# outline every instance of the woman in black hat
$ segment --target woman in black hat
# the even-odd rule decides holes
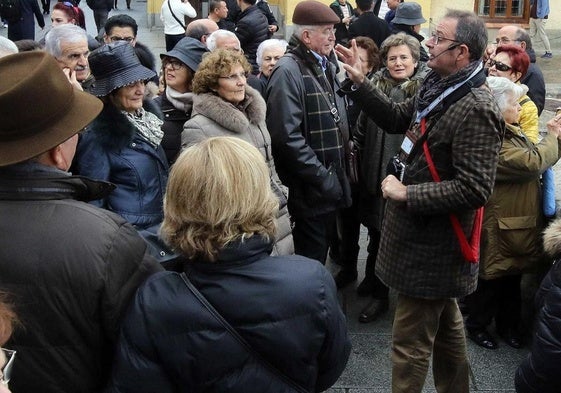
[[[191,116],[191,112],[193,99],[192,86],[193,77],[203,56],[209,50],[199,41],[189,37],[183,37],[172,50],[160,55],[162,62],[163,79],[165,88],[159,100],[164,120],[162,127],[164,134],[162,144],[170,166],[174,162],[180,152],[181,144],[181,134],[184,124]]]
[[[164,152],[160,144],[163,136],[161,129],[162,122],[157,116],[143,108],[143,103],[146,81],[153,77],[155,73],[141,64],[132,46],[125,42],[118,42],[103,46],[91,53],[88,59],[91,70],[95,80],[89,91],[96,96],[100,97],[104,104],[103,110],[83,135],[78,146],[75,162],[75,169],[77,174],[113,183],[117,187],[105,198],[91,202],[99,206],[118,213],[140,230],[159,225],[163,218],[163,197],[167,181],[169,168]]]

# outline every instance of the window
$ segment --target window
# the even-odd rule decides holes
[[[475,0],[475,11],[480,17],[484,18],[487,22],[504,23],[527,23],[529,19],[529,0]]]

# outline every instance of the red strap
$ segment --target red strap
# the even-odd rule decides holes
[[[483,212],[483,207],[476,210],[471,236],[471,243],[468,243],[467,239],[462,229],[459,221],[456,215],[451,213],[450,218],[453,228],[461,247],[462,254],[467,261],[471,263],[478,263],[479,261],[480,238],[482,226]],[[431,176],[436,183],[441,181],[428,148],[427,140],[426,138],[423,144],[423,148]],[[426,131],[426,123],[425,118],[421,118],[421,132],[423,135]]]

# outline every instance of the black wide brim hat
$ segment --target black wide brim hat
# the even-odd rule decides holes
[[[88,60],[91,71],[95,79],[89,90],[91,94],[99,97],[108,95],[113,91],[117,89],[139,81],[145,81],[157,76],[155,72],[144,66],[140,62],[132,46],[126,42],[118,42],[105,45],[95,50],[89,55]]]
[[[0,166],[22,162],[37,156],[59,145],[86,127],[102,110],[103,104],[99,99],[87,93],[74,89],[54,58],[42,50],[9,55],[0,59]]]

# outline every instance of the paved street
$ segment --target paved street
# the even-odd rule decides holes
[[[352,354],[346,370],[335,386],[330,392],[337,393],[347,392],[352,393],[390,392],[391,368],[390,350],[392,317],[395,304],[395,296],[391,296],[390,311],[381,320],[368,324],[360,324],[357,320],[360,309],[368,302],[368,298],[357,298],[355,289],[357,285],[352,285],[340,292],[341,303],[346,313],[353,343]],[[514,350],[500,341],[500,348],[495,351],[485,350],[468,341],[468,352],[473,373],[472,384],[472,392],[514,392],[513,377],[516,367],[527,354],[527,349]],[[555,57],[546,60],[538,58],[538,65],[542,68],[547,82],[548,98],[546,109],[541,117],[542,130],[546,121],[550,119],[555,108],[561,104],[561,30],[548,31]],[[135,18],[139,25],[138,40],[151,48],[159,61],[159,54],[165,52],[164,34],[161,28],[148,29],[146,18],[146,1],[132,0],[132,10],[111,11],[110,15],[121,12],[126,13]],[[359,274],[363,275],[366,256],[366,233],[364,229],[361,239],[360,267]],[[92,36],[96,34],[92,14],[83,0],[81,5],[86,14],[88,31]],[[557,169],[558,198],[561,197],[561,163]],[[425,392],[435,392],[431,376],[426,384]],[[44,33],[38,28],[36,38],[40,39]],[[328,263],[328,266],[335,274],[337,267]],[[0,35],[6,36],[6,29],[0,29]],[[121,8],[124,8],[124,1],[121,1]],[[46,30],[51,26],[48,20]],[[543,51],[537,50],[538,56]],[[359,282],[363,278],[359,276]]]

